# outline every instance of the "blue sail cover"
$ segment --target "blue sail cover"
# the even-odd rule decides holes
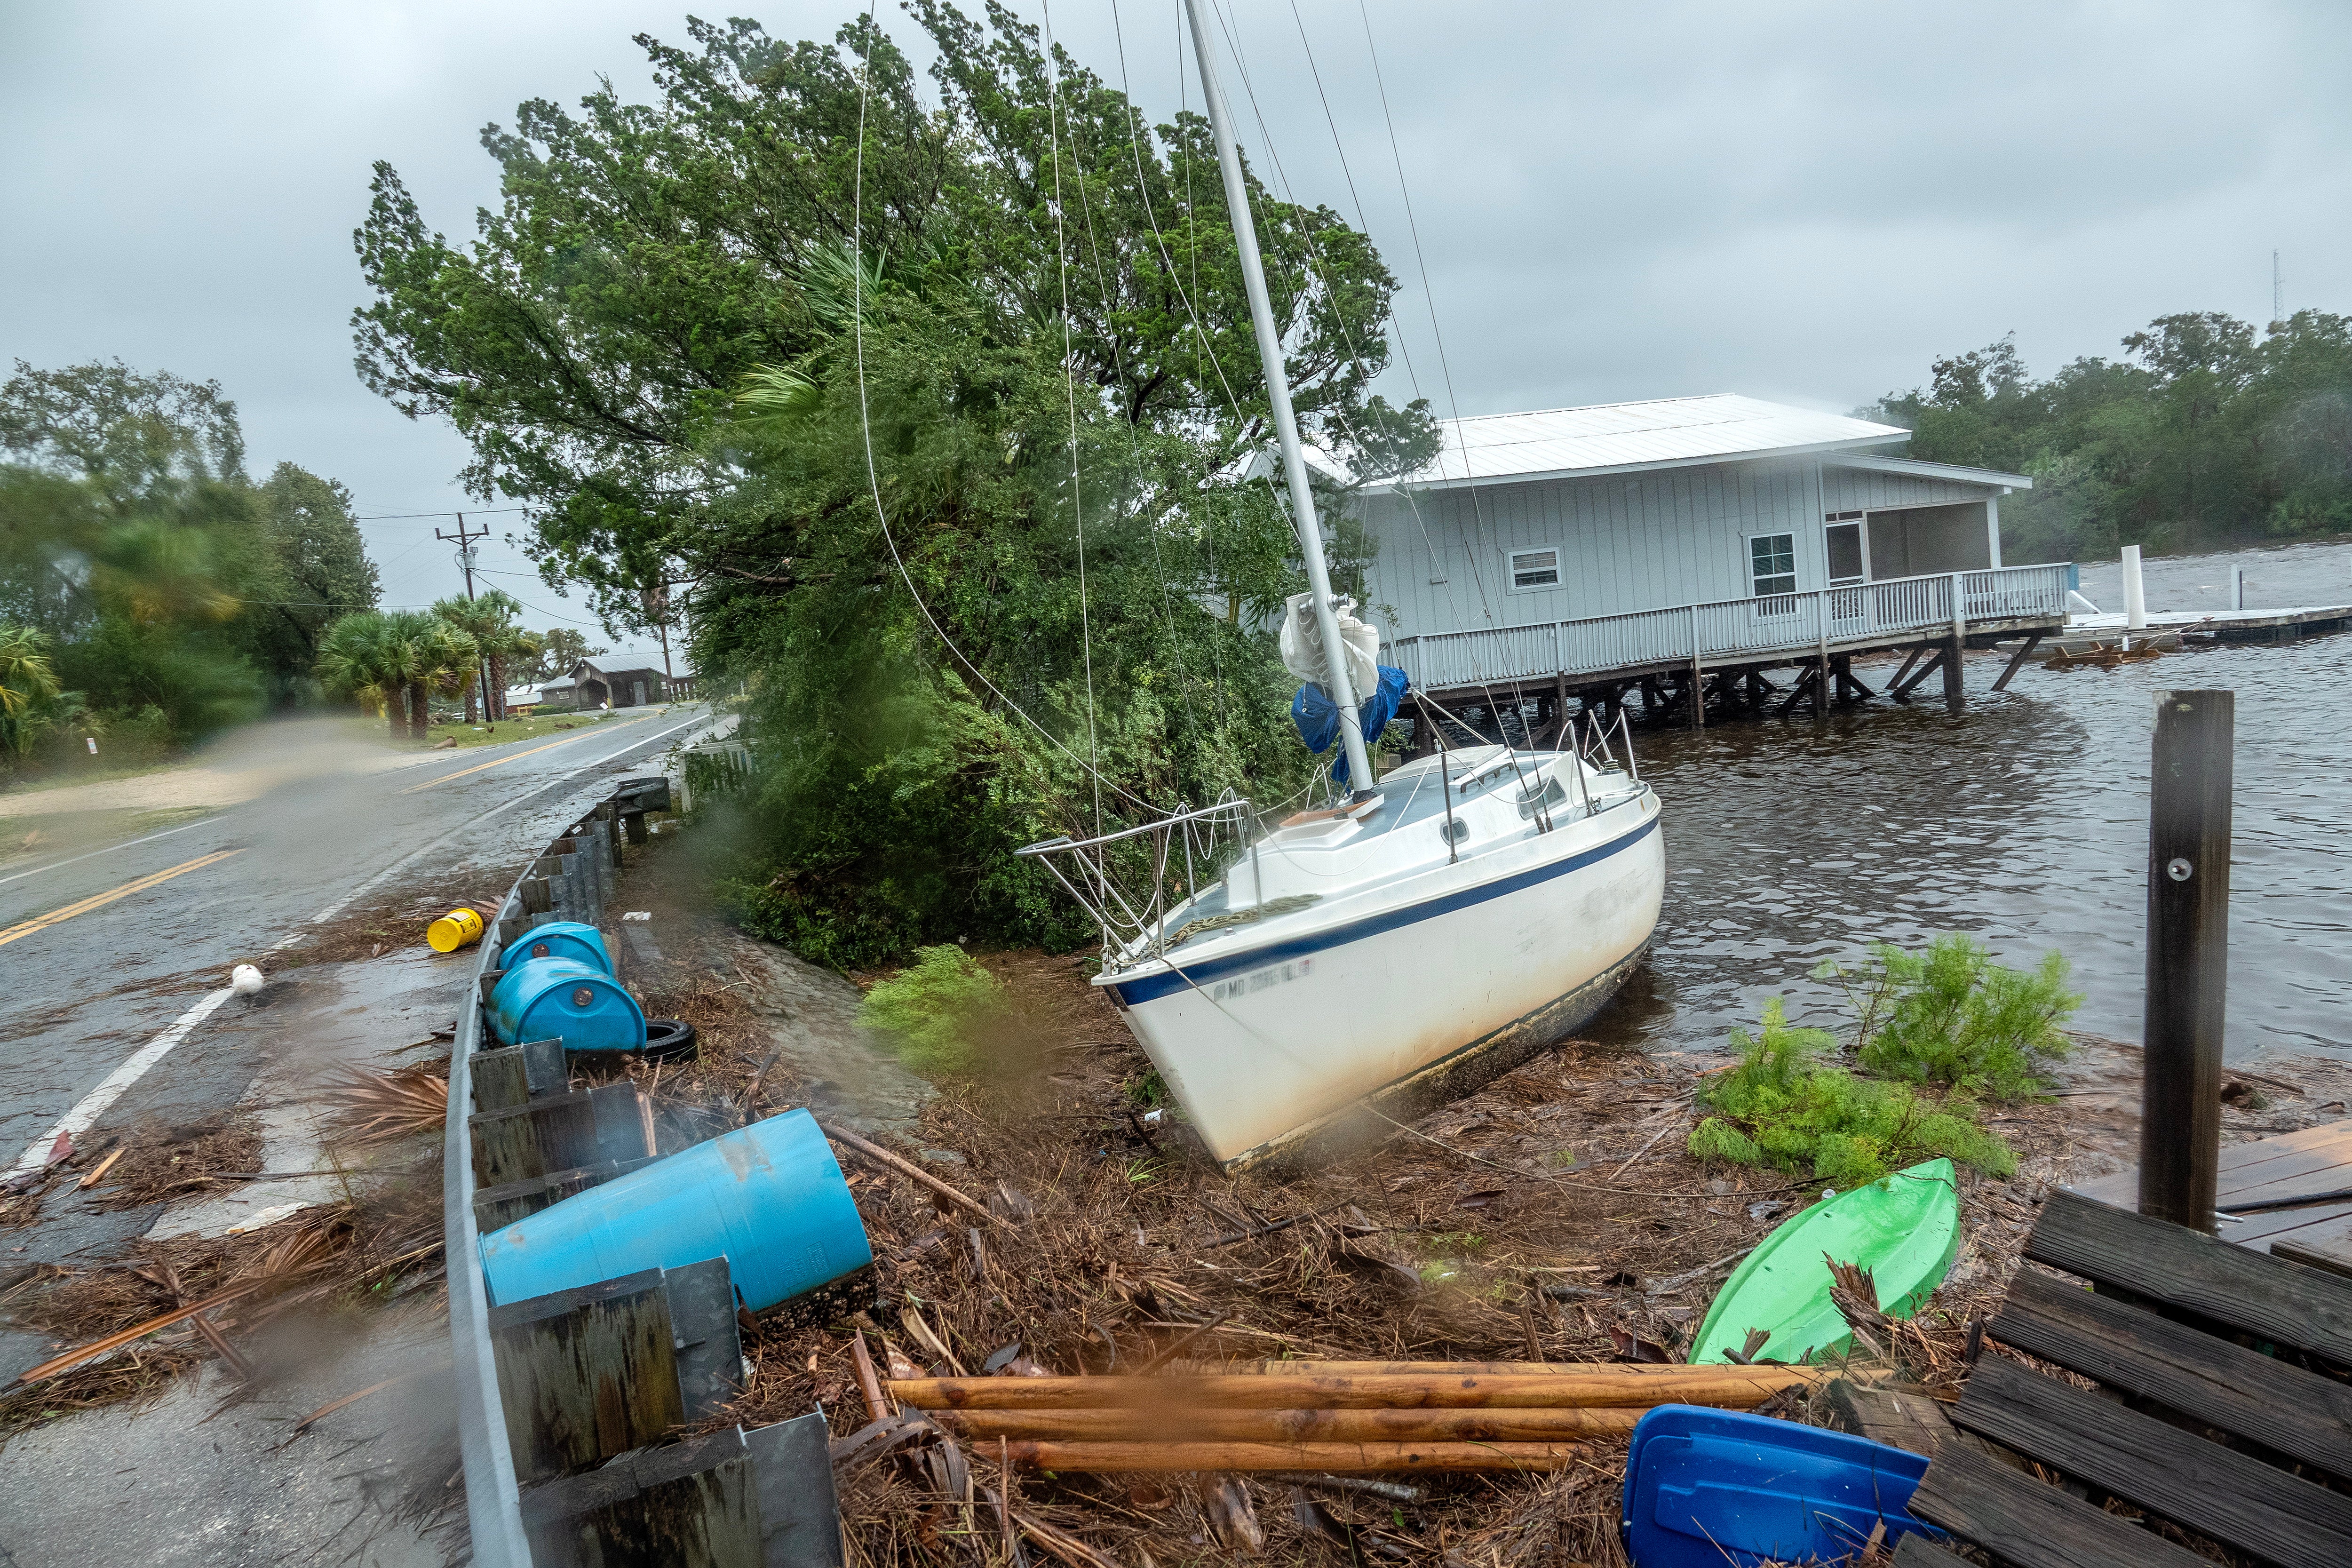
[[[1341,711],[1322,687],[1310,683],[1300,686],[1291,708],[1294,723],[1309,751],[1318,755],[1332,748],[1339,736]],[[1379,686],[1359,707],[1360,731],[1369,743],[1377,738],[1397,713],[1410,683],[1405,672],[1394,667],[1378,666]],[[1333,781],[1344,786],[1349,783],[1348,761],[1343,748],[1330,771]]]

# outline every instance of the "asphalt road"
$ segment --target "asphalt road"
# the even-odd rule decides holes
[[[265,766],[272,782],[259,796],[163,833],[0,870],[0,1174],[46,1158],[60,1127],[102,1132],[149,1113],[181,1119],[235,1105],[258,1066],[232,1011],[220,1012],[232,966],[251,962],[268,972],[312,930],[374,897],[438,882],[453,897],[498,898],[518,865],[560,830],[611,779],[645,770],[662,752],[710,728],[706,709],[682,705],[636,715],[623,712],[582,732],[412,757],[355,744],[328,725],[268,726],[246,742],[247,760]]]

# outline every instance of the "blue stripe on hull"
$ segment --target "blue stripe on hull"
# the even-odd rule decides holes
[[[1579,855],[1422,903],[1411,905],[1288,941],[1128,982],[1110,986],[1123,1005],[1132,1006],[1234,973],[1325,951],[1506,896],[1590,866],[1634,846],[1657,830],[1660,819],[1654,816],[1639,829]]]

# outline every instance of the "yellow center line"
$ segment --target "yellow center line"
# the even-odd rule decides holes
[[[177,877],[215,864],[244,851],[238,848],[215,852],[133,880],[110,890],[92,896],[0,931],[0,945],[5,945]]]
[[[432,788],[535,754],[587,739],[662,715],[650,713],[641,719],[598,724],[585,733],[513,753],[497,760],[432,779],[399,791],[403,795]]]

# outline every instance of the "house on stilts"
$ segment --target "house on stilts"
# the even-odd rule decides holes
[[[1611,722],[1628,702],[1701,724],[1708,712],[1790,711],[1907,693],[1935,673],[1956,700],[1965,648],[2023,639],[1997,689],[2038,640],[2064,625],[2071,566],[2002,564],[1999,498],[2032,484],[2026,476],[1902,458],[1906,429],[1721,394],[1443,421],[1444,448],[1427,469],[1357,489],[1354,504],[1376,549],[1366,574],[1366,614],[1382,623],[1386,660],[1403,667],[1424,699],[1491,731],[1500,723],[1548,742],[1580,710]],[[1855,656],[1887,650],[1909,653],[1898,676],[1874,690],[1852,673]]]

